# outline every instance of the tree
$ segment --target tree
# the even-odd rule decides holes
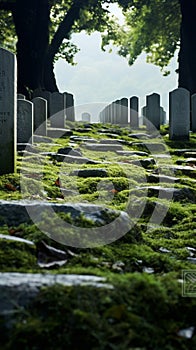
[[[16,48],[18,67],[18,92],[28,95],[30,90],[41,89],[53,92],[58,90],[53,71],[53,67],[55,58],[58,53],[63,54],[64,50],[64,56],[69,62],[73,62],[73,56],[77,49],[69,40],[72,33],[78,31],[85,30],[89,33],[94,30],[104,31],[110,25],[109,14],[108,10],[103,8],[104,0],[27,0],[0,0],[0,6],[1,14],[0,21],[3,29],[0,30],[0,38],[2,43],[7,45],[7,47],[14,49],[13,43],[16,43]]]
[[[103,36],[103,50],[110,42],[118,47],[118,53],[127,59],[131,66],[138,56],[144,51],[147,55],[147,61],[155,64],[159,66],[165,76],[169,73],[167,66],[177,50],[179,50],[179,86],[188,89],[192,94],[196,92],[196,28],[195,24],[196,12],[196,0],[135,0],[129,1],[125,0],[123,1],[125,20],[125,24],[120,28],[114,27],[107,34]]]

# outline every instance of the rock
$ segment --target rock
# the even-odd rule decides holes
[[[87,136],[78,136],[74,135],[70,137],[70,141],[79,142],[87,142],[91,143],[90,142],[94,143],[99,142],[95,139]]]
[[[178,175],[178,174],[182,174],[193,178],[196,178],[196,169],[194,167],[188,166],[176,165],[172,165],[174,166],[170,166],[166,167],[167,166],[161,167],[162,168],[158,171],[162,172],[162,170],[167,169],[173,172]]]
[[[114,144],[119,145],[117,144],[121,142],[119,141],[123,141],[125,140],[111,139],[101,139],[100,141],[99,139],[99,144]]]
[[[178,156],[185,156],[183,155],[187,152],[194,152],[195,154],[195,149],[177,149],[179,150],[174,150],[173,153],[174,154]]]
[[[127,135],[131,138],[142,139],[147,139],[151,138],[151,136],[147,134],[143,133],[138,133],[134,134],[135,133]]]
[[[48,127],[47,132],[48,137],[53,138],[68,137],[72,135],[73,135],[73,131],[68,129],[54,128],[49,128]]]
[[[75,156],[67,154],[68,155],[59,154],[55,154],[55,155],[51,157],[59,162],[73,163],[82,164],[99,164],[100,162],[92,160],[88,158],[80,156]]]
[[[111,242],[116,240],[128,232],[129,232],[132,226],[132,221],[126,212],[109,209],[98,205],[79,203],[56,203],[44,201],[36,201],[24,200],[16,201],[14,200],[10,201],[0,200],[0,226],[6,224],[9,226],[17,226],[23,223],[28,223],[32,221],[42,230],[45,232],[45,228],[51,232],[56,241],[65,244],[65,240],[72,240],[69,245],[81,247],[85,246],[95,246]],[[93,228],[89,230],[85,229],[85,235],[78,238],[78,231],[82,230],[82,217],[85,225],[85,218],[89,223],[89,219],[95,229],[97,234],[93,236]],[[61,222],[59,222],[57,213],[61,213],[68,214],[73,225],[66,225],[66,221],[62,220],[62,228],[58,226]],[[76,235],[70,236],[70,229],[75,227]],[[135,240],[135,230],[133,236],[133,240]],[[48,226],[48,219],[50,219],[50,223]]]
[[[148,169],[150,166],[150,168],[156,164],[155,160],[152,158],[144,158],[146,159],[132,160],[132,164],[141,166],[145,168],[146,169]]]
[[[187,158],[196,158],[196,149],[194,153],[193,151],[191,152],[189,151],[188,153],[188,151],[183,154],[184,157]]]
[[[163,143],[155,143],[149,142],[147,143],[132,142],[132,146],[134,146],[142,150],[143,152],[143,150],[154,154],[156,151],[156,153],[167,152],[166,145]]]
[[[68,287],[73,286],[73,287],[80,286],[90,286],[96,288],[100,288],[113,289],[113,285],[106,283],[106,278],[90,275],[47,274],[19,273],[15,272],[13,273],[7,272],[9,273],[0,273],[0,313],[1,317],[5,317],[5,324],[9,329],[13,323],[15,316],[19,308],[24,308],[36,297],[39,292],[41,288],[58,284]]]
[[[180,178],[178,178],[170,176],[163,175],[159,174],[160,175],[154,174],[149,174],[151,175],[147,175],[147,181],[151,183],[157,183],[161,182],[168,183],[175,183],[180,182]]]
[[[148,153],[147,152],[137,151],[116,151],[117,154],[123,156],[136,156],[134,155],[141,156],[148,156]]]
[[[57,154],[68,155],[80,157],[82,156],[81,152],[78,151],[73,149],[72,147],[66,147],[58,149]]]
[[[157,186],[150,186],[146,187],[139,187],[138,186],[137,191],[144,190],[148,190],[148,196],[153,197],[161,196],[160,197],[160,198],[167,199],[177,201],[187,200],[190,202],[195,203],[196,199],[196,195],[195,191],[189,188],[183,187],[185,188],[176,189],[178,188],[165,188]]]
[[[36,135],[34,135],[33,138],[34,143],[40,143],[38,142],[47,143],[52,143],[53,142],[52,139],[51,139],[47,137]]]
[[[37,153],[40,151],[36,149],[32,144],[26,143],[17,143],[17,151],[25,151],[23,150],[33,153]]]
[[[84,147],[89,150],[95,151],[108,152],[106,151],[114,152],[118,150],[123,150],[123,147],[121,145],[113,144],[90,144],[86,143],[82,145]]]
[[[72,171],[70,174],[72,176],[77,176],[85,178],[92,177],[108,177],[108,174],[106,170],[101,168],[98,168],[94,169],[84,169],[80,170],[80,169]]]
[[[74,128],[73,130],[80,133],[85,133],[93,131],[92,130],[92,128],[86,127],[84,125],[84,128]]]

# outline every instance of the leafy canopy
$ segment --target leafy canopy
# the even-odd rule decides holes
[[[124,25],[120,27],[115,25],[107,33],[103,35],[102,42],[102,47],[104,50],[107,45],[112,44],[117,46],[119,55],[127,58],[129,64],[132,65],[138,56],[144,51],[147,55],[147,62],[152,63],[159,66],[166,76],[169,72],[166,68],[180,45],[179,39],[180,37],[180,27],[181,15],[179,1],[177,0],[138,0],[128,1],[124,0],[124,6],[127,7],[124,11],[125,21]]]

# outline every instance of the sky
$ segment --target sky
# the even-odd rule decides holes
[[[58,87],[61,92],[67,91],[74,94],[75,105],[78,107],[77,115],[87,111],[91,113],[92,105],[96,110],[95,114],[102,109],[104,105],[123,97],[139,96],[140,100],[140,107],[144,107],[146,100],[146,96],[154,92],[161,94],[161,103],[168,115],[168,106],[169,92],[177,87],[177,74],[174,72],[177,67],[177,55],[172,61],[170,66],[171,72],[170,76],[164,77],[160,71],[159,67],[145,62],[145,54],[140,55],[133,65],[129,66],[126,59],[115,53],[115,47],[112,53],[104,52],[101,49],[101,36],[98,32],[88,35],[83,32],[72,36],[73,42],[79,46],[80,50],[75,56],[76,66],[70,66],[64,59],[59,59],[55,66],[55,73]],[[119,9],[115,5],[112,10],[115,15],[122,21],[122,17]]]

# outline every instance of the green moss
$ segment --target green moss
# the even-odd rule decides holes
[[[26,243],[20,242],[4,239],[0,239],[0,261],[1,271],[9,271],[13,269],[24,268],[28,269],[31,268],[35,268],[37,259],[36,258],[36,250],[35,246]]]

